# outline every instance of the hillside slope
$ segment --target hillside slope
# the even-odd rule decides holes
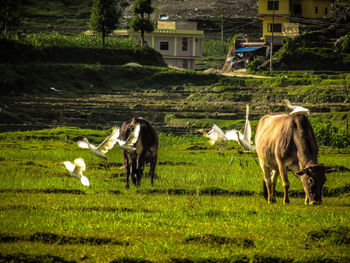
[[[219,1],[219,6],[215,1],[205,0],[153,0],[152,4],[155,10],[151,18],[156,21],[162,13],[169,16],[171,20],[190,20],[198,22],[199,29],[204,30],[216,39],[219,36],[221,19],[224,9],[225,27],[225,39],[244,29],[250,34],[256,35],[261,29],[260,21],[255,18],[257,10],[257,0],[233,0]],[[92,0],[55,0],[51,1],[47,0],[27,0],[25,3],[23,24],[25,31],[29,32],[48,31],[74,32],[79,33],[88,29],[88,25],[91,9]],[[123,16],[120,22],[119,28],[128,28],[128,24],[132,16],[132,5],[134,1],[127,1],[128,5],[123,12]]]
[[[313,117],[334,118],[343,129],[350,111],[349,74],[345,73],[319,72],[282,72],[278,75],[268,78],[242,78],[175,70],[164,67],[151,67],[135,68],[116,65],[56,64],[40,64],[16,65],[2,64],[0,70],[5,76],[1,75],[0,118],[0,131],[11,130],[23,130],[62,126],[62,125],[89,128],[107,128],[121,123],[132,116],[142,116],[152,122],[159,131],[180,134],[194,132],[199,128],[210,128],[211,124],[215,123],[226,129],[232,128],[240,129],[244,126],[245,104],[251,104],[250,118],[254,127],[258,119],[266,113],[287,111],[282,99],[286,98],[311,110]]]

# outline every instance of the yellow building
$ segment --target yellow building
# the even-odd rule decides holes
[[[318,18],[324,18],[326,19],[331,17],[331,9],[333,0],[277,0],[273,1],[267,0],[258,0],[258,12],[257,17],[263,21],[263,39],[268,43],[281,44],[282,38],[288,36],[292,37],[299,34],[299,23],[308,23],[311,19]]]

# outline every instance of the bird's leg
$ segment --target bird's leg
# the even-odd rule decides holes
[[[109,171],[108,163],[106,159],[105,164],[104,166],[106,171]]]

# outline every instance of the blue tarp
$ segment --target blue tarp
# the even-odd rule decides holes
[[[261,48],[262,47],[246,47],[244,48],[240,48],[235,50],[234,53],[241,53],[245,52],[254,51]]]

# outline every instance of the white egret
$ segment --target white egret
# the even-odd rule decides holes
[[[246,118],[244,132],[242,135],[240,132],[236,131],[238,144],[239,143],[242,146],[244,150],[250,152],[255,150],[255,146],[254,146],[252,141],[251,140],[251,125],[249,119],[249,106],[247,103],[246,108]]]
[[[137,122],[133,131],[130,135],[126,141],[125,141],[118,139],[120,133],[120,129],[116,127],[114,127],[110,136],[109,136],[98,146],[97,147],[90,143],[87,138],[83,138],[83,140],[77,142],[78,146],[85,149],[89,149],[92,153],[98,157],[106,160],[108,159],[106,155],[105,154],[114,147],[115,144],[118,143],[119,147],[129,152],[133,152],[136,151],[135,145],[138,139],[140,131],[140,126]]]
[[[307,115],[308,117],[310,116],[310,112],[309,109],[305,108],[301,106],[298,106],[292,105],[288,99],[284,99],[283,102],[285,102],[288,108],[292,110],[289,114],[290,115],[296,114],[299,113],[303,113]]]
[[[77,158],[79,159],[75,159],[73,163],[69,161],[62,162],[61,165],[66,168],[66,169],[70,174],[72,176],[80,180],[83,185],[86,186],[90,186],[90,184],[88,178],[83,175],[83,171],[87,170],[86,169],[86,166],[83,158]]]
[[[249,105],[246,105],[246,118],[244,132],[243,134],[236,130],[229,130],[225,132],[222,131],[217,125],[213,124],[212,129],[207,133],[206,133],[201,130],[205,137],[209,139],[209,140],[212,145],[219,141],[235,140],[236,141],[242,146],[245,151],[251,151],[255,150],[255,146],[253,144],[251,140],[251,127],[249,119]]]
[[[203,133],[204,137],[205,137],[208,139],[209,139],[210,144],[214,145],[217,142],[225,141],[230,140],[237,140],[236,130],[231,130],[224,132],[215,124],[213,124],[212,127],[212,129],[208,132],[202,129],[198,130],[199,132]]]

